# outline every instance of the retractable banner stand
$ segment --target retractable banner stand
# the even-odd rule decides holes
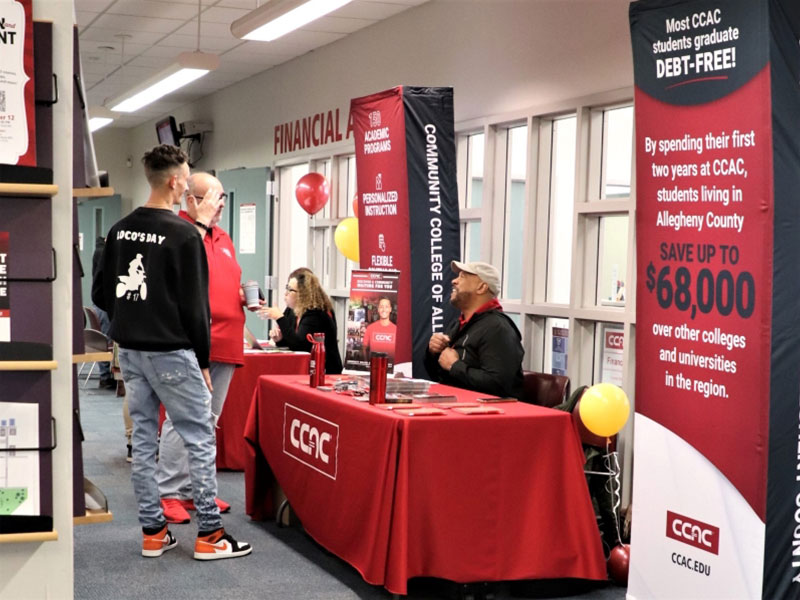
[[[425,377],[424,356],[430,336],[456,317],[456,311],[449,303],[452,274],[449,267],[450,261],[459,259],[460,244],[455,152],[452,88],[437,88],[400,86],[376,94],[351,100],[351,105],[356,153],[358,198],[360,267],[372,269],[393,269],[401,271],[398,292],[398,328],[396,346],[396,370],[404,363],[413,363],[414,377]]]
[[[637,188],[637,267],[636,400],[631,557],[628,596],[634,598],[800,598],[800,305],[800,21],[797,0],[640,0],[629,5],[635,80]]]

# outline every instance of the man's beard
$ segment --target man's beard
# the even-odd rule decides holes
[[[455,290],[451,293],[450,302],[452,305],[460,310],[465,304],[468,297],[468,293]]]

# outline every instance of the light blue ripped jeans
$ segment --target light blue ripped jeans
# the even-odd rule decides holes
[[[192,497],[192,484],[189,473],[188,464],[188,454],[183,441],[175,429],[168,410],[166,418],[162,426],[160,440],[158,470],[156,475],[161,498],[173,498],[188,499]],[[235,368],[235,364],[216,362],[212,361],[209,368],[213,389],[211,401],[211,411],[212,425],[216,426],[221,414]]]
[[[193,350],[179,350],[164,352],[140,351],[120,348],[119,354],[120,364],[127,391],[130,414],[133,421],[132,452],[133,457],[131,478],[139,508],[139,521],[142,527],[160,527],[166,522],[161,506],[156,476],[156,459],[159,412],[159,402],[163,404],[170,415],[175,429],[182,438],[189,455],[189,468],[199,530],[208,531],[222,528],[221,518],[215,500],[217,493],[216,468],[216,447],[211,415],[211,395],[207,388]]]

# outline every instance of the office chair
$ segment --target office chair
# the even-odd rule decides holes
[[[564,403],[570,396],[570,381],[568,377],[564,375],[558,375],[528,371],[523,371],[523,397],[524,401],[529,403],[552,408]]]
[[[110,339],[100,331],[100,321],[98,316],[94,309],[85,305],[83,308],[85,329],[83,330],[84,346],[84,353],[88,354],[91,353],[110,352],[112,349],[112,343]],[[82,385],[85,388],[98,361],[92,361],[87,375]],[[77,375],[81,377],[84,366],[88,363],[83,363]]]

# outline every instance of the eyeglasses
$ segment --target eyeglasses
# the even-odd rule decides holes
[[[297,292],[297,290],[292,288],[291,288],[287,285],[285,288],[286,293]]]
[[[203,196],[199,196],[186,192],[185,195],[187,197],[194,197],[199,199],[202,200]],[[220,194],[219,199],[223,200],[227,200],[228,196],[228,194],[224,192]]]

